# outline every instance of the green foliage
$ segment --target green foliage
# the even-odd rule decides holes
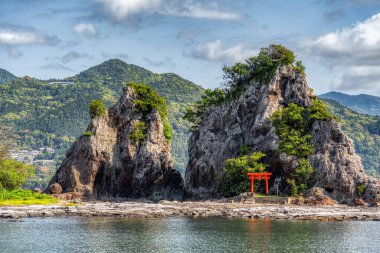
[[[309,189],[309,187],[308,183],[314,170],[311,165],[309,160],[305,158],[300,158],[298,162],[298,166],[296,167],[295,171],[292,176],[292,177],[288,182],[291,188],[291,195],[295,196],[296,195],[308,189]]]
[[[238,151],[240,156],[244,155],[248,155],[251,151],[252,147],[249,145],[247,145],[243,144],[243,145],[239,147]]]
[[[295,67],[294,65],[293,68],[297,71],[302,74],[305,74],[305,67],[302,63],[302,61],[296,61]]]
[[[262,85],[265,85],[269,83],[278,67],[284,65],[293,65],[296,57],[292,51],[281,45],[271,45],[268,47],[262,48],[257,56],[250,57],[243,63],[237,63],[230,67],[225,66],[223,70],[225,74],[223,78],[227,80],[226,87],[227,85],[227,96],[233,98],[238,96],[246,89],[249,84],[249,81],[252,79],[258,82]],[[296,70],[305,70],[301,62],[301,61],[296,61]],[[305,72],[301,71],[299,72],[303,73]]]
[[[83,136],[89,136],[87,137],[92,136],[93,136],[93,133],[88,131],[87,130],[84,134],[83,132]]]
[[[192,123],[194,127],[195,126],[198,125],[201,121],[203,117],[204,113],[209,107],[213,105],[217,105],[221,104],[226,101],[226,95],[224,91],[218,88],[217,88],[213,90],[209,89],[206,89],[200,100],[198,101],[190,107],[187,107],[184,115],[183,118],[184,119]]]
[[[0,68],[0,84],[10,82],[16,79],[17,77],[12,74],[6,70]]]
[[[301,107],[293,103],[289,104],[286,108],[281,111],[278,111],[274,113],[271,119],[276,129],[276,133],[281,139],[279,146],[280,150],[286,154],[296,156],[300,158],[309,156],[313,151],[313,147],[311,143],[312,136],[311,135],[311,127],[316,120],[326,121],[331,119],[330,113],[327,111],[325,106],[321,100],[314,100],[311,106],[306,108]]]
[[[292,103],[282,110],[274,113],[271,119],[276,129],[276,133],[280,139],[279,147],[280,151],[288,155],[295,156],[300,159],[297,161],[299,162],[298,166],[289,178],[288,183],[291,189],[291,194],[295,195],[309,188],[307,184],[310,179],[313,169],[310,163],[306,158],[312,154],[314,148],[312,142],[311,128],[314,122],[318,120],[321,121],[331,120],[331,116],[322,101],[318,100],[314,100],[311,106],[306,108],[301,107],[296,104]]]
[[[219,181],[219,185],[220,189],[226,197],[234,196],[240,194],[241,192],[245,192],[249,190],[249,182],[247,179],[247,172],[262,172],[266,170],[267,165],[259,161],[266,155],[260,152],[256,152],[251,155],[243,156],[236,158],[227,159],[224,163],[223,168],[223,174]]]
[[[137,93],[138,97],[134,102],[135,111],[142,113],[144,119],[146,119],[147,115],[155,109],[157,110],[161,118],[163,125],[163,129],[164,135],[169,142],[171,141],[172,137],[170,124],[168,120],[168,113],[167,106],[165,98],[160,96],[157,91],[154,90],[150,87],[144,84],[129,83],[128,85]]]
[[[12,190],[20,187],[25,183],[27,179],[33,175],[34,171],[34,167],[30,165],[25,165],[25,164],[12,159],[1,159],[0,162],[0,189]]]
[[[97,116],[105,116],[107,112],[107,109],[103,101],[101,100],[91,100],[89,107],[89,113],[91,118],[93,118]]]
[[[280,139],[279,147],[281,151],[288,155],[293,155],[299,157],[305,157],[311,154],[313,150],[313,147],[311,143],[311,137],[306,116],[305,108],[299,106],[293,103],[292,102],[289,106],[281,111],[276,111],[273,115],[271,119],[276,129],[276,133]]]
[[[312,104],[309,109],[311,114],[310,118],[313,120],[317,120],[322,121],[330,120],[332,118],[324,103],[320,100],[314,100]]]
[[[356,95],[350,95],[338,92],[333,91],[320,95],[321,99],[328,99],[333,100],[337,102],[341,105],[346,107],[357,112],[374,116],[380,116],[380,96],[376,96],[364,94]]]
[[[332,100],[324,99],[324,102],[328,110],[333,114],[339,116],[339,121],[341,124],[343,129],[353,141],[355,146],[355,150],[361,157],[362,162],[367,174],[372,176],[379,177],[380,173],[380,116],[372,116],[356,112],[347,108]]]
[[[366,189],[366,185],[364,184],[357,184],[356,188],[357,188],[358,195],[363,195],[365,193]]]
[[[35,193],[29,190],[24,190],[18,189],[9,191],[4,189],[0,189],[0,206],[9,205],[17,205],[15,206],[21,205],[42,204],[54,204],[58,202],[58,199],[51,196],[50,195]]]
[[[144,121],[136,121],[133,125],[132,133],[128,135],[129,139],[133,140],[136,143],[140,143],[144,141],[145,137],[146,125]]]

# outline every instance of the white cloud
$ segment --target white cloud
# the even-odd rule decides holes
[[[48,44],[53,45],[58,43],[59,39],[55,36],[49,36],[37,31],[33,28],[29,27],[25,27],[15,26],[4,24],[0,24],[0,44],[11,46],[27,45],[34,44]]]
[[[0,32],[0,43],[10,45],[31,44],[40,44],[44,42],[44,38],[35,33],[29,32],[20,32],[3,29],[1,29]]]
[[[313,52],[321,56],[329,58],[339,65],[339,61],[344,60],[355,62],[359,60],[363,63],[371,65],[380,63],[380,37],[380,13],[360,23],[357,23],[354,27],[346,28],[336,32],[327,34],[319,37],[316,40],[307,42],[307,46],[311,48]]]
[[[225,20],[235,20],[240,18],[239,14],[227,11],[222,11],[214,6],[206,6],[191,0],[183,1],[161,0],[93,0],[97,3],[101,4],[103,11],[105,12],[117,21],[122,21],[140,14],[150,14],[155,13],[163,15],[193,18],[200,19]]]
[[[203,19],[224,20],[228,21],[231,20],[236,20],[240,18],[240,15],[236,13],[231,12],[227,12],[221,11],[217,9],[206,8],[198,4],[186,2],[185,1],[179,6],[168,6],[163,13],[165,13],[174,16],[179,16],[193,18]]]
[[[330,68],[338,77],[332,83],[331,88],[343,91],[363,91],[363,88],[367,89],[367,92],[380,92],[380,71],[379,67],[380,63],[380,13],[371,17],[350,27],[345,28],[338,31],[323,35],[313,40],[306,41],[303,46],[308,50],[311,55],[320,57],[321,59],[329,64]]]
[[[95,26],[89,23],[80,23],[76,25],[75,24],[74,29],[75,33],[88,37],[91,37],[96,35],[96,30]]]
[[[231,64],[238,61],[241,61],[249,57],[258,53],[259,51],[248,48],[245,44],[240,44],[227,48],[222,48],[222,43],[219,39],[214,41],[198,45],[189,55],[195,58],[207,60],[212,61],[217,61],[221,62],[225,64]]]
[[[108,13],[112,15],[115,19],[120,21],[133,14],[144,12],[154,12],[161,4],[161,0],[126,0],[128,1],[122,0],[96,0],[94,1],[103,4],[104,10]]]

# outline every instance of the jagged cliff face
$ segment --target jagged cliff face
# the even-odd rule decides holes
[[[112,197],[161,199],[166,198],[181,198],[183,193],[183,180],[179,172],[173,169],[173,165],[170,153],[170,146],[163,133],[163,126],[158,112],[154,110],[145,118],[147,129],[144,141],[140,143],[133,142],[128,136],[133,132],[133,127],[136,122],[143,120],[142,115],[134,110],[134,101],[137,96],[133,89],[128,87],[124,89],[123,94],[115,106],[108,111],[108,115],[95,117],[89,125],[87,131],[94,134],[90,136],[81,136],[73,145],[67,153],[66,157],[47,188],[46,193],[74,193],[86,198],[108,198]]]
[[[277,176],[286,177],[298,164],[296,157],[289,157],[278,150],[279,139],[269,118],[274,112],[281,109],[290,103],[295,103],[301,106],[306,107],[311,105],[313,95],[307,84],[305,76],[297,73],[289,66],[284,66],[277,70],[269,85],[261,85],[251,81],[249,88],[235,101],[212,107],[205,113],[204,119],[198,127],[193,132],[188,144],[189,148],[189,161],[185,176],[185,193],[188,198],[206,198],[220,196],[217,187],[216,181],[222,174],[222,165],[225,160],[238,155],[238,150],[243,144],[253,146],[252,151],[260,151],[266,154],[266,161],[274,175],[273,179]],[[343,133],[338,124],[332,121],[316,122],[313,127],[312,132],[314,139],[314,153],[309,159],[316,170],[313,182],[314,186],[325,188],[331,196],[341,201],[352,199],[357,194],[356,186],[360,183],[368,184],[366,195],[370,199],[376,192],[375,180],[365,175],[359,156],[355,154],[353,145],[349,138]]]

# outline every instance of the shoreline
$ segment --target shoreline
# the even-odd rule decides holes
[[[0,207],[0,218],[16,219],[34,217],[65,217],[69,216],[86,217],[115,217],[138,218],[149,218],[172,217],[180,216],[183,217],[223,217],[236,218],[286,220],[308,220],[331,221],[357,220],[364,221],[380,221],[380,207],[349,206],[345,205],[321,206],[275,205],[266,204],[264,205],[257,204],[231,203],[224,203],[213,201],[194,202],[190,201],[179,202],[177,201],[161,201],[157,203],[147,202],[103,202],[97,201],[95,202],[82,202],[75,206],[70,206],[65,203],[50,205],[10,206],[4,206]]]

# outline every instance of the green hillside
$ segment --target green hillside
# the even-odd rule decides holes
[[[372,116],[356,112],[346,107],[341,105],[335,101],[327,99],[323,99],[329,111],[340,118],[340,121],[344,130],[354,142],[356,152],[361,156],[363,165],[364,165],[365,169],[369,175],[380,176],[380,116]]]
[[[340,104],[345,106],[355,111],[367,114],[376,116],[380,116],[380,97],[365,94],[355,95],[350,95],[338,92],[333,91],[318,96],[324,99],[330,99],[336,101]]]
[[[177,168],[183,171],[186,165],[187,155],[188,123],[182,120],[184,109],[188,104],[198,100],[203,92],[203,88],[174,74],[156,74],[137,66],[126,63],[120,60],[110,60],[100,65],[91,68],[73,77],[64,79],[74,83],[69,85],[57,84],[49,84],[48,82],[28,77],[20,78],[0,86],[0,124],[12,127],[17,137],[17,143],[21,147],[39,148],[45,146],[53,147],[58,150],[56,160],[62,159],[64,154],[76,137],[84,132],[90,119],[88,113],[88,105],[92,99],[103,99],[109,107],[120,97],[122,87],[128,82],[145,83],[157,90],[161,95],[165,96],[169,106],[169,119],[173,127],[172,154]]]
[[[16,79],[17,77],[12,74],[6,70],[1,68],[0,69],[0,84],[12,81]]]

